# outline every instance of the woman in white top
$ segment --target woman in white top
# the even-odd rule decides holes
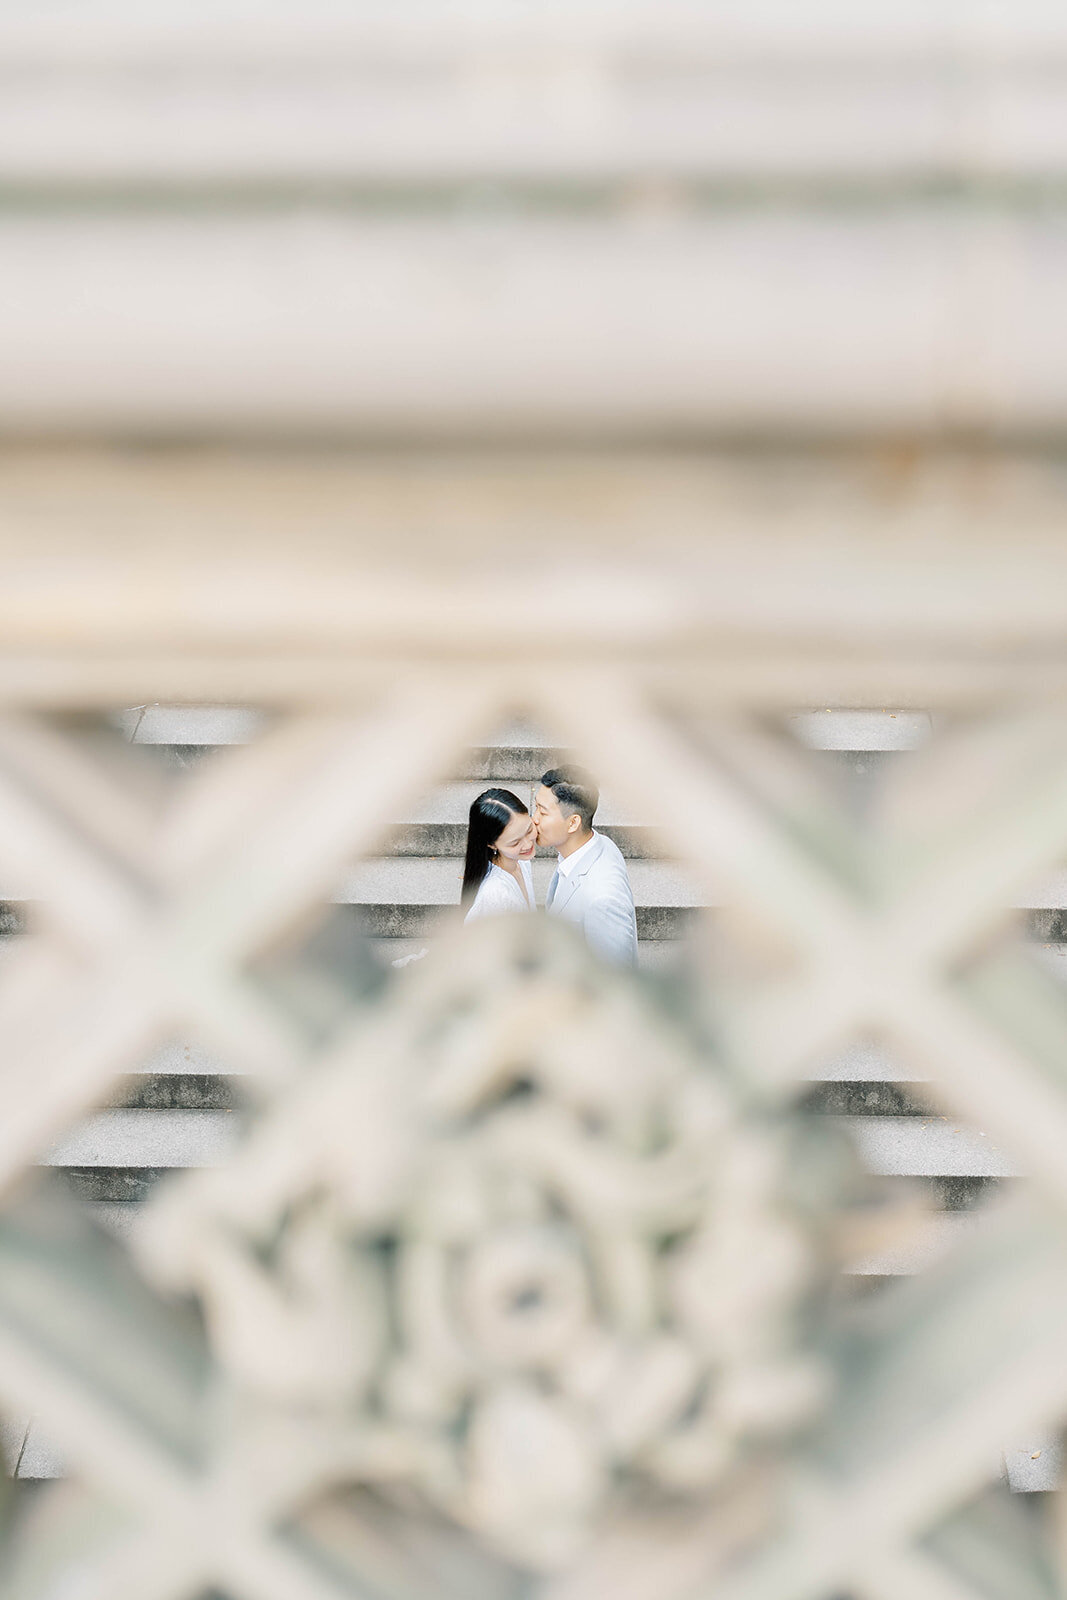
[[[534,907],[532,862],[536,846],[535,826],[526,806],[511,791],[492,787],[479,795],[470,807],[467,846],[461,902],[469,907],[464,920],[511,911],[532,911]]]

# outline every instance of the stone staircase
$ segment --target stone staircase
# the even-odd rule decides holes
[[[919,1083],[874,1049],[857,1046],[823,1067],[806,1100],[811,1113],[831,1117],[851,1133],[868,1168],[892,1184],[919,1184],[929,1196],[933,1216],[919,1242],[853,1262],[850,1276],[856,1289],[918,1269],[978,1219],[980,1203],[992,1188],[1020,1174],[982,1132],[933,1113]],[[114,1103],[62,1137],[47,1157],[107,1226],[120,1234],[136,1224],[138,1204],[169,1171],[222,1162],[240,1130],[240,1081],[192,1043],[174,1043],[129,1078]],[[357,864],[337,888],[335,920],[354,946],[365,932],[382,961],[394,960],[431,944],[443,913],[458,900],[466,814],[471,798],[488,782],[503,784],[525,798],[558,753],[527,727],[515,724],[489,744],[468,751],[459,771],[398,821],[387,842],[388,853]],[[652,829],[606,793],[597,821],[627,855],[638,913],[641,965],[660,969],[679,958],[702,899],[684,872],[660,858]],[[864,806],[881,767],[929,736],[929,719],[912,714],[813,713],[793,719],[796,736],[835,766],[855,806]],[[120,724],[135,743],[154,747],[161,760],[181,766],[207,759],[216,748],[255,736],[260,720],[248,712],[153,707],[124,713]],[[23,1478],[53,1477],[63,1471],[58,1457],[27,1418],[7,1424],[7,1448]],[[1059,1465],[1053,1447],[1040,1445],[1007,1452],[1006,1469],[1014,1488],[1043,1491],[1053,1485]],[[1066,913],[1049,903],[1059,891],[1054,883],[1035,898],[1029,922],[1037,936],[1053,937]],[[539,899],[543,899],[553,860],[535,862]],[[8,927],[19,927],[19,907],[9,904]]]

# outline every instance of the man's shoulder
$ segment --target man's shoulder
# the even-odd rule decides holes
[[[598,878],[605,885],[610,882],[624,883],[629,891],[629,874],[625,860],[618,846],[605,834],[596,834],[600,846],[595,859],[591,865],[595,870],[590,875]]]
[[[619,848],[611,838],[602,833],[597,833],[595,837],[599,846],[595,860],[596,865],[626,874],[627,870],[625,860]]]

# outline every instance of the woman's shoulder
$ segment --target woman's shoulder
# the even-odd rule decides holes
[[[478,889],[475,899],[463,920],[468,921],[475,917],[494,914],[513,909],[515,901],[515,888],[501,870],[491,866]]]

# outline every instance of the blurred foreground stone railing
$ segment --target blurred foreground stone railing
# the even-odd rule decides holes
[[[105,533],[4,556],[4,719],[0,729],[0,871],[6,896],[29,903],[28,930],[9,942],[0,988],[6,1112],[0,1125],[0,1396],[13,1416],[37,1416],[61,1448],[69,1478],[10,1507],[7,1593],[230,1595],[484,1594],[794,1596],[983,1594],[991,1539],[1004,1594],[1058,1594],[1052,1508],[1025,1513],[996,1481],[1004,1444],[1057,1429],[1067,1411],[1065,1185],[1067,1019],[1060,985],[1012,940],[1008,907],[1067,852],[1067,746],[1059,705],[1059,566],[1000,550],[993,565],[931,564],[868,534],[822,597],[749,581],[773,542],[692,541],[670,567],[635,543],[604,567],[595,639],[578,616],[543,626],[538,583],[515,590],[506,638],[479,626],[474,592],[375,544],[275,537],[255,552],[204,534],[235,512],[226,495],[203,498],[196,546],[162,526],[142,552]],[[516,705],[552,724],[715,896],[715,934],[696,932],[688,978],[613,977],[535,921],[447,936],[422,972],[323,964],[307,934],[327,920],[333,883],[479,730]],[[857,1312],[830,1291],[837,1264],[866,1239],[905,1237],[914,1219],[874,1209],[839,1146],[795,1113],[810,1063],[864,1038],[882,1041],[951,1115],[976,1121],[1028,1182],[952,1239],[941,1262]],[[75,1201],[41,1185],[38,1165],[52,1143],[173,1038],[193,1038],[243,1080],[250,1111],[226,1164],[163,1184],[123,1246],[94,1234]],[[853,819],[786,730],[790,667],[859,699],[878,681],[942,702],[933,737],[910,756],[873,817]],[[154,684],[171,696],[218,688],[269,714],[238,744],[166,782],[91,714],[145,701]],[[140,494],[157,470],[191,487],[205,467],[171,460],[130,466]],[[144,526],[175,520],[173,498],[147,494]],[[786,539],[774,559],[799,574],[799,550]]]

